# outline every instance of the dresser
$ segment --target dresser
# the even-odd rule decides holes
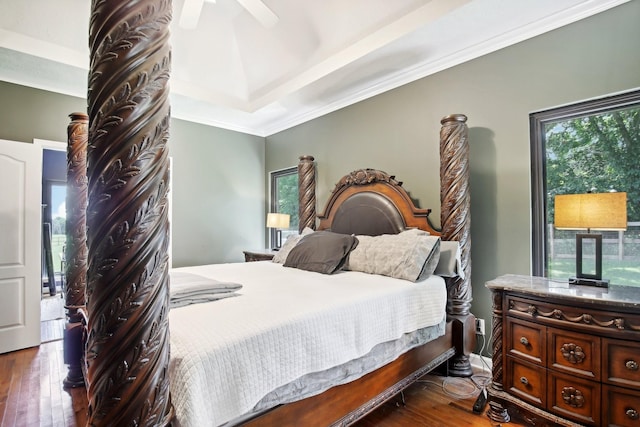
[[[488,415],[495,423],[506,423],[513,417],[528,425],[543,426],[640,426],[640,288],[612,285],[608,288],[577,286],[540,277],[505,275],[485,283],[492,292],[493,303],[492,348],[492,384],[488,391],[489,399]]]

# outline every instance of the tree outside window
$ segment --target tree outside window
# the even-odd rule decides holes
[[[555,195],[595,192],[623,191],[627,193],[627,231],[603,231],[603,276],[615,284],[640,286],[640,162],[640,90],[629,93],[532,114],[531,119],[532,142],[533,250],[533,273],[562,281],[575,274],[575,231],[553,229]]]

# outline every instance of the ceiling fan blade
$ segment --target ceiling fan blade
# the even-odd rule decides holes
[[[203,6],[204,0],[184,0],[179,23],[180,27],[187,29],[195,29],[197,26]]]
[[[237,0],[253,17],[261,23],[264,27],[269,28],[273,27],[279,20],[278,16],[261,0]]]

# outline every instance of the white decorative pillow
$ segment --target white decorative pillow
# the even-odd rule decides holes
[[[356,236],[360,242],[357,247],[351,251],[347,262],[344,267],[345,270],[359,271],[367,273],[383,275],[415,282],[423,279],[433,274],[439,259],[440,251],[440,236],[430,236],[427,232],[417,229],[410,229],[397,234],[389,234],[377,236]]]
[[[310,234],[314,232],[311,228],[305,227],[300,235],[293,235],[287,238],[285,242],[279,250],[275,254],[272,260],[272,262],[284,264],[289,253],[297,244],[304,236]]]

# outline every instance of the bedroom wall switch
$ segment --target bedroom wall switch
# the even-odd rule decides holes
[[[481,335],[485,335],[485,320],[483,319],[478,318],[477,320],[476,318],[476,334]]]

